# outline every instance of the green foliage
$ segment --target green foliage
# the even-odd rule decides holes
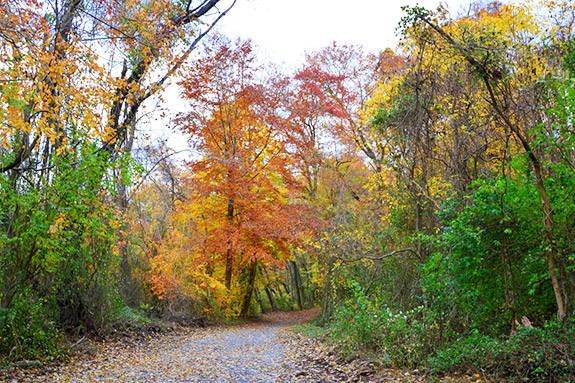
[[[570,40],[565,43],[565,44],[564,48],[566,53],[563,57],[563,63],[565,68],[569,73],[571,78],[575,77],[575,40]]]
[[[87,146],[76,155],[66,154],[54,157],[50,165],[57,169],[49,183],[41,183],[40,188],[15,185],[9,177],[0,177],[0,242],[2,250],[0,261],[0,304],[3,314],[0,322],[1,348],[0,352],[11,359],[45,357],[57,354],[62,332],[84,333],[88,331],[101,331],[111,324],[115,314],[122,306],[116,283],[118,260],[115,249],[118,239],[119,220],[113,206],[106,199],[113,191],[106,189],[106,173],[110,166],[106,155],[98,152],[95,147]],[[129,161],[122,159],[113,166],[130,166]]]
[[[380,361],[391,367],[424,368],[435,374],[440,374],[464,371],[478,371],[508,378],[534,382],[567,382],[575,376],[575,364],[572,358],[572,351],[575,347],[575,327],[573,322],[562,325],[554,321],[548,322],[543,328],[529,327],[522,327],[514,335],[503,337],[495,337],[483,334],[477,329],[467,331],[450,340],[445,336],[445,324],[438,320],[434,308],[420,308],[406,312],[394,312],[375,299],[364,295],[360,287],[354,283],[355,297],[342,305],[336,310],[336,314],[325,329],[312,325],[302,326],[297,330],[308,336],[317,337],[329,336],[330,340],[336,344],[341,351],[348,355],[371,353]]]
[[[438,372],[447,372],[462,369],[474,369],[479,365],[484,366],[493,361],[493,355],[500,351],[500,344],[496,339],[482,335],[476,330],[467,336],[456,340],[429,357],[428,362],[432,370]]]
[[[117,313],[113,319],[114,322],[122,326],[127,326],[135,328],[145,327],[153,322],[145,313],[140,310],[135,309],[128,306],[124,306],[118,310]]]
[[[331,337],[342,346],[344,352],[352,354],[361,349],[366,349],[378,353],[386,364],[399,367],[415,367],[430,352],[434,339],[437,325],[431,316],[426,316],[422,306],[406,312],[393,311],[375,297],[368,297],[361,286],[356,282],[351,282],[353,297],[337,308],[330,326]]]
[[[548,323],[542,328],[526,327],[522,328],[514,335],[501,339],[483,335],[477,330],[441,348],[428,358],[427,362],[430,369],[436,372],[449,372],[465,370],[488,371],[499,376],[508,376],[521,381],[540,382],[569,382],[575,375],[575,364],[572,359],[571,351],[575,345],[575,326],[571,323],[561,325],[554,321]]]
[[[323,327],[312,321],[312,322],[301,324],[295,325],[292,330],[307,337],[314,338],[322,338],[328,335],[329,329]]]
[[[492,334],[508,332],[512,321],[523,316],[543,320],[553,305],[551,286],[547,278],[545,260],[539,234],[542,230],[537,191],[531,183],[507,179],[476,181],[474,193],[468,197],[467,205],[444,228],[437,240],[437,250],[423,266],[423,287],[428,296],[440,310],[443,319],[456,326],[477,328]],[[457,314],[453,318],[446,314],[455,307]]]
[[[49,318],[54,317],[44,303],[37,299],[30,297],[25,292],[18,295],[11,308],[0,309],[0,355],[4,355],[7,360],[17,360],[22,359],[51,361],[61,356],[62,352],[60,346],[61,334],[57,329],[57,324]]]
[[[332,321],[327,324],[331,338],[347,353],[357,353],[364,350],[374,353],[387,365],[398,367],[424,367],[435,373],[466,371],[481,371],[498,376],[512,377],[536,382],[553,381],[567,381],[574,373],[571,352],[574,348],[573,322],[562,325],[549,319],[555,308],[544,252],[546,244],[541,242],[542,220],[538,202],[538,192],[530,179],[521,157],[513,165],[517,174],[527,173],[525,177],[483,179],[473,183],[471,193],[462,200],[445,201],[441,212],[442,228],[436,235],[418,235],[414,237],[433,247],[435,251],[421,265],[417,274],[421,279],[421,294],[417,299],[424,304],[407,309],[391,308],[398,300],[386,286],[360,279],[356,282],[353,277],[364,275],[350,267],[345,269],[346,278],[353,279],[345,293],[346,299],[337,306]],[[566,191],[573,181],[568,172],[557,169],[555,179],[548,185],[557,214],[557,247],[570,251],[572,244],[565,238],[572,238],[573,197]],[[400,260],[378,265],[383,271],[387,267],[396,268]],[[520,327],[523,316],[539,326]],[[394,224],[405,225],[405,221],[397,219]],[[507,335],[516,327],[518,332],[511,336]],[[367,295],[365,285],[372,291]]]

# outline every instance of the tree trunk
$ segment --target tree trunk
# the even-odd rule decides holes
[[[225,286],[228,290],[231,288],[233,269],[233,256],[232,239],[228,237],[228,246],[226,254],[225,275]],[[233,224],[234,208],[234,202],[233,198],[229,198],[227,206],[227,216],[228,224],[231,228]]]
[[[295,261],[289,261],[293,285],[293,293],[295,296],[296,302],[300,310],[303,309],[302,289],[301,282],[301,278],[297,264]]]
[[[254,292],[256,300],[260,308],[260,310],[262,314],[266,312],[267,311],[264,305],[264,303],[261,297],[260,293],[258,289],[255,289]]]
[[[333,307],[332,294],[332,279],[334,259],[330,258],[327,264],[327,271],[324,282],[322,294],[321,317],[322,322],[326,322],[330,319],[332,312]]]
[[[510,258],[509,258],[507,241],[505,239],[502,244],[502,247],[500,255],[504,273],[504,290],[505,304],[509,310],[511,315],[510,322],[510,331],[511,335],[516,333],[517,312],[516,307],[516,297],[515,292],[513,288],[513,281],[514,281]]]
[[[273,296],[273,292],[271,288],[269,287],[265,287],[265,291],[271,307],[272,311],[276,311],[277,310],[277,306],[275,300]]]
[[[547,243],[547,252],[549,274],[554,292],[557,308],[558,319],[563,322],[567,316],[566,303],[564,296],[563,288],[556,270],[556,258],[557,254],[554,244],[554,237],[553,232],[555,224],[554,223],[554,217],[551,205],[543,180],[543,176],[540,162],[531,151],[529,157],[533,166],[542,205],[544,216],[544,230]]]
[[[254,260],[249,267],[249,271],[247,284],[241,309],[240,313],[240,317],[244,318],[248,316],[252,296],[254,291],[255,281],[257,270],[257,261]]]

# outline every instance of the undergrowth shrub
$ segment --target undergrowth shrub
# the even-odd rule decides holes
[[[331,340],[337,344],[345,355],[352,356],[367,351],[373,354],[386,366],[409,368],[424,368],[434,374],[469,372],[478,372],[491,376],[512,381],[547,382],[575,382],[575,320],[562,325],[556,321],[549,321],[542,327],[523,327],[511,336],[494,337],[481,333],[477,328],[456,338],[442,337],[439,324],[432,309],[422,307],[405,312],[394,311],[378,300],[366,295],[360,285],[354,282],[352,285],[353,297],[343,303],[336,309],[327,331]]]
[[[75,336],[106,331],[113,325],[112,321],[123,304],[118,287],[119,251],[121,215],[110,202],[115,190],[108,182],[107,173],[112,166],[119,171],[130,171],[120,162],[129,161],[128,157],[112,164],[106,154],[100,154],[93,145],[80,146],[72,153],[65,153],[52,159],[49,165],[59,169],[40,190],[19,186],[6,177],[0,177],[0,357],[8,361],[23,359],[45,360],[65,353],[64,334]]]
[[[513,380],[536,382],[572,382],[575,378],[575,361],[573,352],[575,345],[575,327],[573,322],[561,325],[555,321],[549,321],[543,328],[529,327],[521,328],[518,332],[508,337],[498,339],[480,334],[478,330],[473,331],[468,335],[442,346],[428,358],[427,365],[433,372],[482,371],[500,377],[506,377]]]
[[[60,345],[63,336],[51,319],[51,314],[46,306],[39,301],[22,294],[14,302],[13,307],[0,309],[0,355],[4,355],[5,362],[23,359],[29,359],[33,360],[40,359],[49,361],[61,356],[62,352]]]
[[[353,297],[337,308],[331,323],[331,335],[333,339],[341,344],[345,353],[352,354],[362,349],[368,349],[378,354],[387,365],[399,367],[415,367],[426,357],[430,350],[434,341],[434,329],[436,325],[431,316],[426,316],[423,307],[404,312],[392,310],[376,298],[367,296],[361,286],[357,282],[352,282]]]

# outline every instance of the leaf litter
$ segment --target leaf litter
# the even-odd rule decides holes
[[[98,383],[102,382],[159,383],[273,383],[302,382],[308,383],[333,382],[410,382],[417,383],[426,381],[423,376],[408,371],[381,369],[372,362],[358,359],[350,361],[340,357],[336,351],[318,340],[305,337],[290,330],[293,325],[307,321],[317,315],[317,309],[266,315],[263,320],[235,326],[215,326],[203,328],[181,328],[170,333],[150,334],[118,340],[91,342],[89,347],[73,355],[66,364],[25,370],[17,369],[0,379],[9,383]]]

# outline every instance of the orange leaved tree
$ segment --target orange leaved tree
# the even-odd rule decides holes
[[[250,42],[231,42],[219,37],[207,47],[202,58],[189,67],[182,82],[183,95],[190,104],[192,110],[176,119],[179,128],[189,136],[190,142],[202,156],[189,164],[188,200],[180,205],[174,218],[173,229],[179,232],[179,239],[165,246],[157,262],[163,264],[159,274],[169,275],[178,287],[178,279],[171,270],[172,259],[188,265],[188,269],[176,275],[193,275],[196,293],[199,282],[210,297],[220,297],[229,315],[247,315],[260,267],[280,264],[290,256],[289,248],[302,234],[303,206],[297,203],[299,191],[290,167],[289,158],[278,122],[281,118],[280,107],[272,88],[258,78],[262,68],[256,65]]]

